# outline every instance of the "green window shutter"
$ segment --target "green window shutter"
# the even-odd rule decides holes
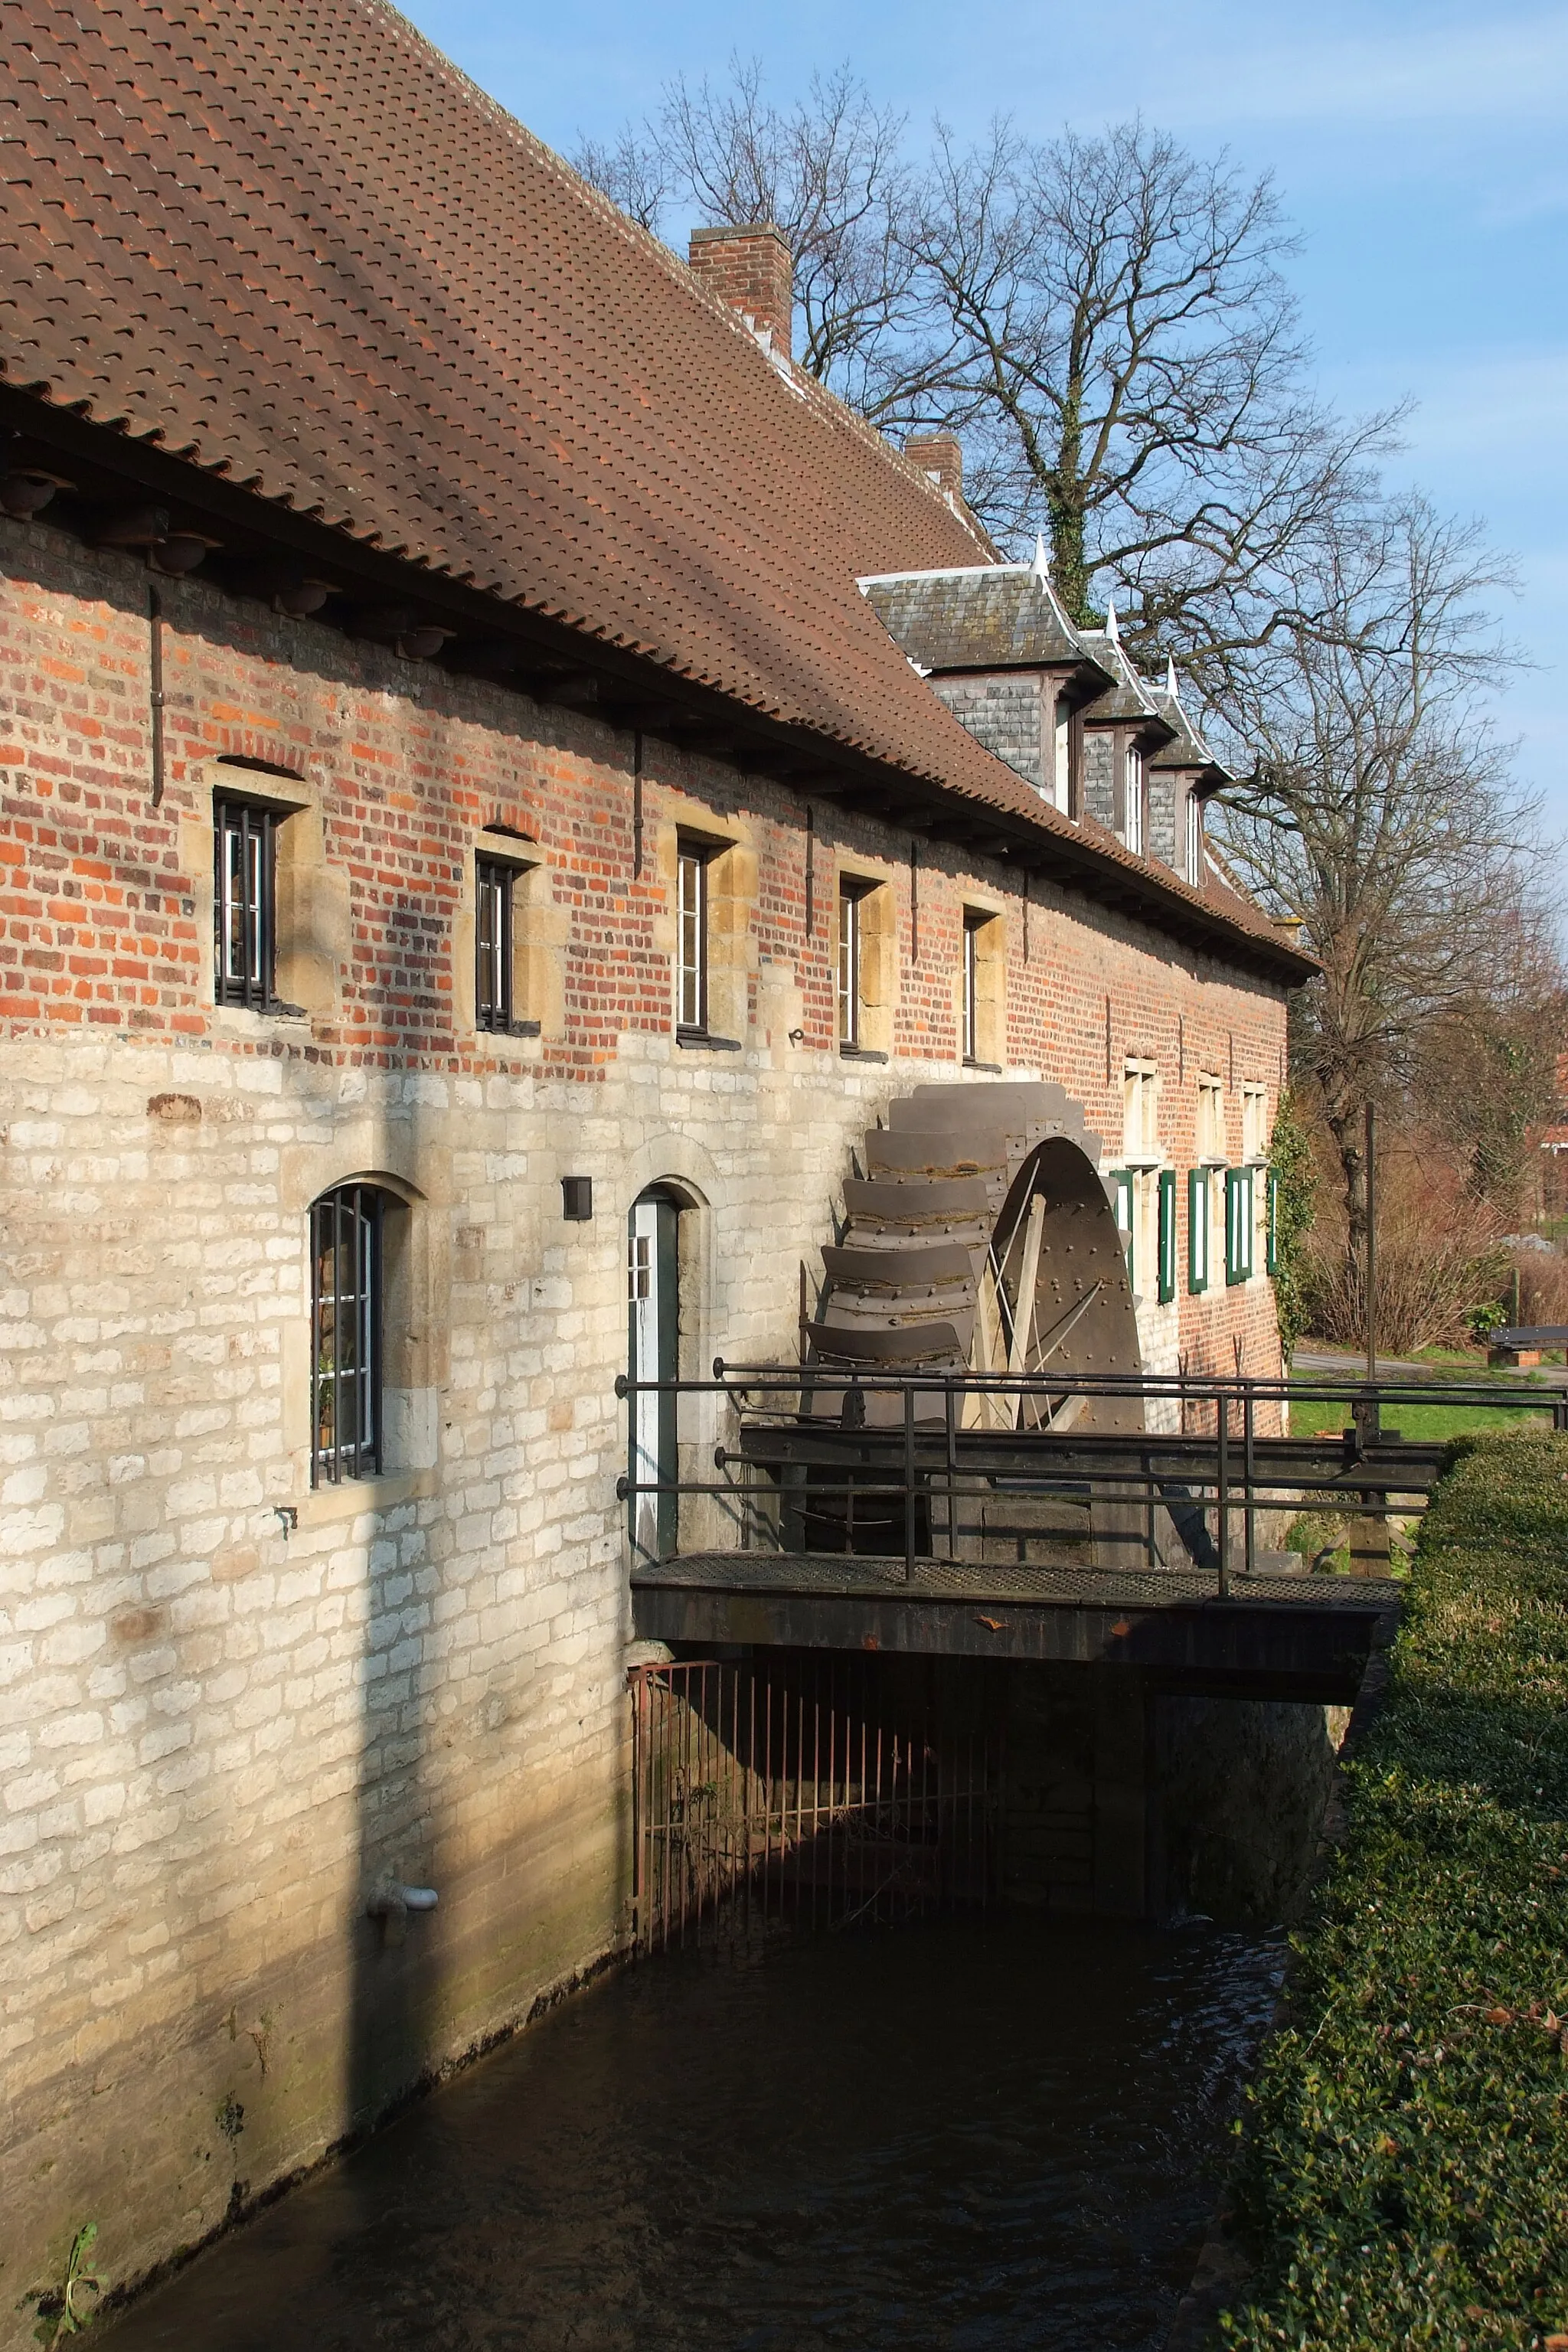
[[[1243,1280],[1250,1279],[1254,1272],[1256,1220],[1255,1204],[1255,1170],[1249,1166],[1242,1171],[1240,1244]]]
[[[1270,1277],[1276,1276],[1279,1270],[1279,1180],[1277,1172],[1270,1168],[1268,1175],[1266,1202],[1266,1269]]]
[[[1209,1173],[1207,1168],[1194,1168],[1188,1172],[1188,1209],[1189,1242],[1188,1290],[1193,1295],[1204,1294],[1208,1285],[1210,1222]]]
[[[1234,1286],[1244,1279],[1240,1257],[1240,1170],[1228,1168],[1224,1171],[1226,1278],[1227,1286]]]
[[[1176,1265],[1176,1181],[1174,1171],[1161,1171],[1158,1181],[1158,1297],[1161,1303],[1167,1303],[1174,1297],[1177,1285]]]

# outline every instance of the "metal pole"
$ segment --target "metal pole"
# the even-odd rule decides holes
[[[1216,1497],[1219,1564],[1219,1598],[1223,1601],[1230,1598],[1230,1538],[1228,1494],[1229,1461],[1228,1399],[1222,1391],[1216,1399],[1217,1430]]]
[[[1255,1403],[1252,1381],[1248,1378],[1244,1391],[1244,1514],[1245,1572],[1249,1577],[1256,1573],[1255,1438]]]
[[[1377,1375],[1376,1355],[1377,1322],[1375,1108],[1369,1099],[1364,1111],[1364,1147],[1366,1193],[1365,1304],[1366,1376],[1369,1385],[1375,1382]]]
[[[904,1581],[912,1582],[915,1542],[914,1454],[914,1391],[907,1380],[903,1385],[904,1436],[905,1543],[904,1548]]]
[[[952,1377],[944,1378],[945,1452],[948,1525],[948,1555],[950,1561],[957,1561],[957,1533],[955,1520],[956,1465],[954,1391]]]

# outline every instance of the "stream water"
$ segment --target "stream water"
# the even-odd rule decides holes
[[[804,2352],[805,2347],[966,2352],[1141,2352],[1159,2346],[1192,2270],[1215,2191],[1226,2126],[1278,1987],[1281,1942],[1213,1931],[1049,1927],[1016,1916],[870,1931],[784,1936],[744,1955],[669,1954],[603,1980],[420,2103],[363,2147],[218,2242],[105,2332],[114,2352],[339,2352],[392,2345],[406,2352]]]

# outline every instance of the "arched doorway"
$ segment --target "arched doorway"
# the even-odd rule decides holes
[[[679,1223],[682,1204],[668,1187],[651,1186],[639,1196],[629,1212],[627,1242],[628,1375],[632,1381],[674,1381],[679,1375],[680,1351],[679,1274]],[[636,1486],[673,1486],[678,1475],[678,1413],[675,1395],[643,1391],[634,1395],[631,1417],[631,1475]],[[629,1528],[635,1551],[667,1558],[677,1545],[678,1499],[674,1493],[633,1492]]]

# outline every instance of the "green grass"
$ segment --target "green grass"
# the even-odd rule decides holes
[[[1405,2346],[1540,2347],[1568,2328],[1568,1436],[1530,1433],[1463,1441],[1426,1516],[1384,1701],[1346,1770],[1345,1829],[1294,1941],[1288,2001],[1248,2099],[1234,2180],[1237,2234],[1254,2260],[1244,2302],[1221,2317],[1216,2341],[1251,2352],[1384,2352]]]
[[[1550,1426],[1550,1403],[1540,1410],[1517,1406],[1475,1407],[1400,1404],[1386,1411],[1384,1420],[1410,1442],[1436,1442],[1510,1427]],[[1350,1415],[1345,1402],[1300,1398],[1291,1402],[1290,1424],[1293,1433],[1309,1434],[1337,1431],[1349,1424]]]
[[[1392,1403],[1385,1408],[1384,1420],[1408,1440],[1431,1442],[1520,1426],[1550,1425],[1551,1391],[1543,1388],[1542,1408],[1521,1405],[1456,1406]],[[1337,1431],[1350,1423],[1349,1402],[1302,1396],[1291,1399],[1291,1431],[1301,1435]],[[1512,1390],[1531,1381],[1531,1375],[1515,1372],[1489,1372],[1472,1360],[1467,1364],[1458,1364],[1450,1376],[1448,1362],[1436,1363],[1425,1381],[1429,1387],[1444,1383],[1450,1378],[1468,1386]],[[1299,1374],[1296,1384],[1309,1388],[1321,1383],[1323,1375]]]

